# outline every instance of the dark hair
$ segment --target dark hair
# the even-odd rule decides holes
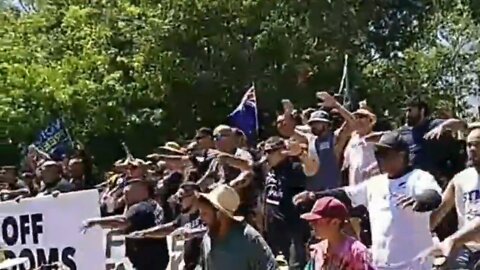
[[[424,111],[424,115],[425,117],[430,115],[431,113],[430,109],[427,103],[419,97],[414,97],[408,100],[406,105],[409,107],[414,107]]]
[[[198,133],[208,136],[213,137],[213,133],[212,129],[211,129],[207,127],[201,127],[201,128],[197,130],[197,134]]]

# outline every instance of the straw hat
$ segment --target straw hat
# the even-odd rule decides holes
[[[125,167],[131,165],[139,167],[143,167],[147,165],[147,164],[144,160],[136,158],[127,158],[125,159],[116,161],[114,165],[116,167]]]
[[[365,116],[371,119],[371,120],[374,124],[377,120],[377,119],[376,115],[369,110],[364,108],[360,108],[354,112],[353,111],[353,115],[360,115]]]
[[[234,214],[237,210],[240,204],[240,198],[237,192],[231,187],[225,184],[221,184],[217,186],[212,190],[208,193],[199,193],[199,196],[205,199],[211,203],[215,208],[223,213],[232,219],[240,222],[244,220],[244,217],[240,216],[237,216]]]
[[[170,152],[183,155],[186,153],[185,149],[184,149],[176,142],[170,141],[172,142],[168,142],[163,146],[159,147],[160,150],[164,150]]]

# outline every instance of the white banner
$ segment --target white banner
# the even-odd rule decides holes
[[[104,231],[105,239],[104,244],[105,246],[106,270],[133,270],[133,266],[129,260],[125,255],[125,238],[123,235],[119,235],[111,234],[109,229]]]
[[[105,236],[105,240],[104,244],[105,246],[106,266],[105,270],[133,270],[133,267],[129,259],[125,257],[125,237],[122,235],[116,235],[110,234],[109,229],[104,231]],[[169,250],[170,260],[168,265],[167,270],[184,270],[183,251],[184,251],[183,246],[184,241],[175,240],[171,237],[167,235],[167,241]]]
[[[97,227],[89,230],[84,234],[80,230],[83,221],[89,218],[99,217],[100,213],[98,204],[99,196],[97,190],[90,190],[65,194],[61,194],[56,198],[49,196],[27,199],[17,202],[12,201],[0,203],[0,237],[1,247],[5,252],[6,258],[28,257],[27,265],[14,268],[20,270],[33,269],[42,265],[60,262],[72,270],[105,270],[105,258],[102,243],[103,233],[101,229]]]
[[[169,254],[170,258],[169,265],[167,269],[170,270],[183,270],[185,266],[184,259],[183,261],[184,251],[184,241],[182,240],[177,240],[177,238],[174,238],[169,236],[168,238],[167,236],[167,241],[169,249]]]

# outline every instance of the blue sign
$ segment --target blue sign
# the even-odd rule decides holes
[[[34,145],[44,152],[50,155],[54,159],[61,159],[71,148],[73,144],[72,140],[62,120],[58,118],[38,134],[37,139],[34,143]]]

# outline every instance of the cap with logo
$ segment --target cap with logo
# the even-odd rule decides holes
[[[331,123],[331,120],[329,114],[325,111],[321,110],[317,110],[311,114],[309,120],[308,119],[308,124],[310,124],[316,122]]]

